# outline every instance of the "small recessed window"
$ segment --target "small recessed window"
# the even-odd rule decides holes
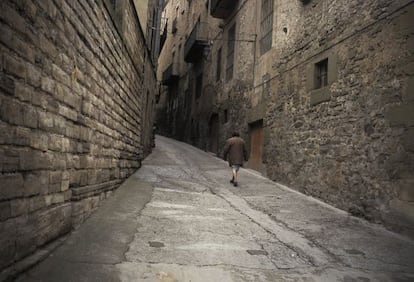
[[[226,108],[223,112],[223,123],[227,123],[228,121],[228,111]]]
[[[323,88],[324,87],[328,85],[328,58],[325,59],[315,64],[315,89]]]

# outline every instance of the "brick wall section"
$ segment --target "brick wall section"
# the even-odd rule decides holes
[[[414,58],[413,53],[413,25],[408,23],[414,14],[414,4],[403,5],[411,1],[354,1],[329,2],[323,1],[312,1],[307,5],[302,5],[300,1],[293,3],[284,2],[283,7],[298,15],[295,23],[279,20],[278,27],[288,26],[291,41],[281,46],[278,55],[280,59],[273,65],[274,73],[271,85],[272,92],[267,97],[266,122],[270,137],[265,142],[265,156],[269,176],[274,179],[357,215],[379,222],[383,222],[396,230],[413,234],[414,212],[413,184],[414,156],[412,147],[414,118],[413,114],[412,83]],[[329,71],[333,78],[322,96],[309,87],[309,82],[314,79],[309,69],[314,68],[314,64],[326,57],[334,63]]]
[[[36,248],[65,233],[85,219],[98,205],[106,197],[140,166],[140,162],[151,149],[152,112],[153,98],[156,90],[155,77],[131,1],[117,1],[125,14],[117,17],[109,2],[97,1],[47,0],[41,1],[0,1],[0,189],[0,269],[5,267],[33,252]]]

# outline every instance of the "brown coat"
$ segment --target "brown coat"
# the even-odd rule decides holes
[[[232,137],[228,139],[227,138],[226,143],[224,149],[224,160],[228,161],[230,166],[233,165],[243,165],[243,161],[247,161],[247,154],[245,146],[245,143],[243,139],[239,137]]]

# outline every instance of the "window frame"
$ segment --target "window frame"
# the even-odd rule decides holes
[[[260,54],[262,55],[264,54],[271,49],[272,45],[273,24],[274,4],[274,0],[262,0],[261,3],[261,10],[260,33]]]
[[[236,29],[236,23],[232,23],[234,24],[229,28],[227,40],[227,46],[226,67],[226,81],[230,81],[233,77],[234,65],[235,49]]]

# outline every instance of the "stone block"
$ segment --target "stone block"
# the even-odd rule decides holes
[[[2,56],[4,56],[4,70],[8,72],[10,74],[16,76],[16,77],[25,79],[26,77],[26,69],[25,65],[23,61],[10,55],[6,53]]]
[[[86,155],[82,155],[84,156],[80,156],[80,168],[94,168],[95,166],[95,159],[93,157]]]
[[[36,62],[35,61],[35,53],[34,49],[30,47],[31,46],[27,44],[27,41],[24,41],[15,35],[14,35],[12,39],[11,46],[12,49],[22,57],[26,59],[28,61],[32,63]]]
[[[32,132],[30,138],[30,146],[35,149],[37,149],[43,151],[47,151],[49,147],[48,146],[49,142],[49,138],[47,134],[43,132]]]
[[[34,108],[30,106],[26,106],[24,111],[23,112],[23,125],[30,128],[37,128],[38,126],[38,116],[37,112]]]
[[[46,92],[52,94],[54,94],[56,86],[56,82],[52,79],[49,77],[42,77],[41,80],[41,89]]]
[[[63,192],[64,197],[64,201],[67,202],[71,201],[72,197],[72,190],[70,189]]]
[[[88,170],[88,185],[95,184],[97,183],[97,171],[95,170]]]
[[[396,220],[397,220],[401,221],[399,223],[395,222],[393,223],[396,224],[406,225],[407,223],[412,226],[414,223],[414,203],[412,202],[402,201],[397,199],[390,201],[390,209],[392,213],[397,215]]]
[[[52,195],[52,204],[56,204],[63,203],[65,200],[65,194],[63,193],[56,193]]]
[[[64,98],[64,102],[73,108],[78,112],[80,111],[82,102],[82,98],[79,96],[71,92],[70,94],[65,96]]]
[[[4,202],[0,202],[0,222],[1,222],[11,217],[11,210],[10,201],[6,201]]]
[[[59,135],[51,134],[49,137],[49,143],[48,145],[51,150],[56,151],[61,151],[62,149],[62,143],[63,137]]]
[[[69,188],[70,181],[68,180],[63,180],[61,184],[61,191],[63,192],[68,190]]]
[[[412,33],[414,29],[412,23],[412,15],[414,12],[412,8],[410,7],[409,6],[405,12],[401,15],[399,16],[398,21],[398,31],[402,34],[400,35],[405,36],[411,34],[413,34]]]
[[[398,106],[395,106],[389,109],[385,114],[386,117],[389,121],[391,126],[413,126],[414,124],[414,102],[410,102],[406,104],[402,104]]]
[[[26,23],[24,18],[14,9],[8,4],[4,4],[6,5],[2,5],[2,7],[0,10],[0,17],[14,29],[24,34],[26,29]]]
[[[41,72],[35,65],[28,63],[26,68],[27,74],[27,79],[28,83],[34,87],[40,87],[41,85]]]
[[[81,172],[73,169],[72,168],[69,172],[69,179],[70,185],[75,186],[79,186],[80,182]]]
[[[31,1],[24,1],[24,8],[25,13],[29,18],[32,22],[33,21],[37,18],[36,17],[38,10],[37,6]]]
[[[67,107],[61,105],[60,104],[58,113],[64,117],[75,122],[77,121],[77,119],[78,113],[75,111]]]
[[[2,184],[0,188],[0,200],[12,199],[13,198],[20,197],[24,195],[24,180],[22,174],[18,173],[8,173],[4,174],[0,174],[0,183]]]
[[[33,88],[30,87],[26,85],[26,84],[19,81],[15,83],[15,90],[14,95],[20,100],[25,102],[29,102],[32,100],[32,96]]]
[[[38,111],[39,124],[39,128],[45,130],[45,131],[49,131],[53,128],[54,124],[53,117],[50,113],[43,111]]]
[[[26,128],[18,127],[16,127],[14,133],[14,135],[11,140],[13,145],[28,146],[30,145],[30,138],[31,130]]]
[[[48,193],[49,180],[50,176],[48,171],[34,171],[36,172],[31,172],[24,174],[24,186],[25,196],[30,196],[39,194],[44,195]]]
[[[62,170],[66,170],[67,168],[67,163],[66,158],[64,154],[55,154],[53,158],[54,168],[57,169]]]
[[[64,204],[62,205],[58,205],[47,210],[39,212],[38,219],[36,226],[36,231],[37,229],[36,238],[37,246],[40,246],[53,239],[70,231],[71,227],[71,204]]]
[[[59,67],[57,65],[53,64],[52,67],[52,73],[53,77],[55,80],[60,82],[69,87],[71,86],[71,83],[70,76]]]
[[[29,205],[29,212],[32,212],[40,209],[44,207],[46,207],[46,203],[45,196],[41,195],[42,196],[38,196],[32,197],[28,199]]]
[[[24,150],[20,152],[20,169],[23,170],[32,170],[51,169],[54,167],[52,154],[38,151],[34,150]]]
[[[36,225],[35,215],[39,213],[35,213],[30,215],[23,215],[16,219],[17,226],[16,231],[15,237],[16,251],[15,255],[17,259],[27,255],[34,251],[36,248],[36,242],[33,240],[35,239],[37,230]]]
[[[403,201],[414,202],[414,178],[410,178],[412,179],[406,179],[399,181],[400,192],[399,193],[399,199]]]
[[[87,170],[83,170],[81,171],[80,172],[80,186],[84,186],[88,184],[88,172]]]
[[[67,138],[63,138],[62,141],[62,150],[60,151],[65,152],[71,152],[71,144],[70,142],[71,140]]]
[[[16,227],[17,225],[14,219],[11,219],[0,223],[0,244],[1,248],[0,265],[0,269],[2,269],[10,264],[14,261],[16,250],[15,242],[16,234]]]
[[[402,138],[402,143],[405,149],[409,151],[414,152],[414,128],[409,128],[403,133]]]
[[[0,42],[1,42],[5,45],[10,47],[10,43],[12,42],[12,30],[6,25],[2,23],[0,25]]]
[[[84,101],[82,105],[82,114],[89,116],[93,116],[93,110],[94,108],[92,104],[86,101]]]
[[[20,103],[14,100],[10,99],[4,99],[1,105],[0,110],[0,115],[1,119],[15,125],[22,125],[23,123],[23,108]]]
[[[60,184],[62,180],[62,173],[63,175],[62,171],[51,171],[50,173],[50,177],[49,182],[50,184],[54,184],[58,183]]]
[[[414,77],[409,77],[407,81],[405,89],[403,93],[403,101],[405,102],[414,101]]]
[[[80,131],[79,126],[75,125],[67,125],[65,134],[66,136],[74,139],[78,139],[80,134]],[[71,152],[73,152],[72,150]]]
[[[15,91],[15,83],[14,79],[8,76],[6,76],[3,72],[0,77],[0,89],[5,93],[10,95],[14,95]]]
[[[22,198],[24,199],[15,199],[10,201],[11,213],[13,217],[19,216],[25,214],[27,214],[29,210],[29,203],[28,199]]]
[[[58,54],[58,52],[55,44],[52,42],[42,34],[39,35],[39,36],[41,44],[39,46],[41,50],[45,53],[47,57],[53,61],[57,56]],[[50,65],[51,67],[51,64]]]
[[[57,193],[61,191],[61,183],[55,183],[53,184],[49,184],[48,194],[49,193]]]
[[[18,170],[20,165],[19,154],[20,154],[18,150],[10,148],[7,148],[0,157],[0,161],[2,168],[3,173],[6,172],[14,172]]]
[[[53,126],[53,131],[58,134],[64,135],[66,131],[66,127],[67,123],[64,118],[60,117],[61,116],[56,116],[53,120],[54,128]]]
[[[310,94],[310,105],[313,106],[314,106],[323,102],[329,101],[330,99],[330,94],[328,86],[323,88],[311,91]]]
[[[36,88],[32,94],[32,99],[31,103],[45,110],[48,108],[48,99],[49,95],[42,91]]]

